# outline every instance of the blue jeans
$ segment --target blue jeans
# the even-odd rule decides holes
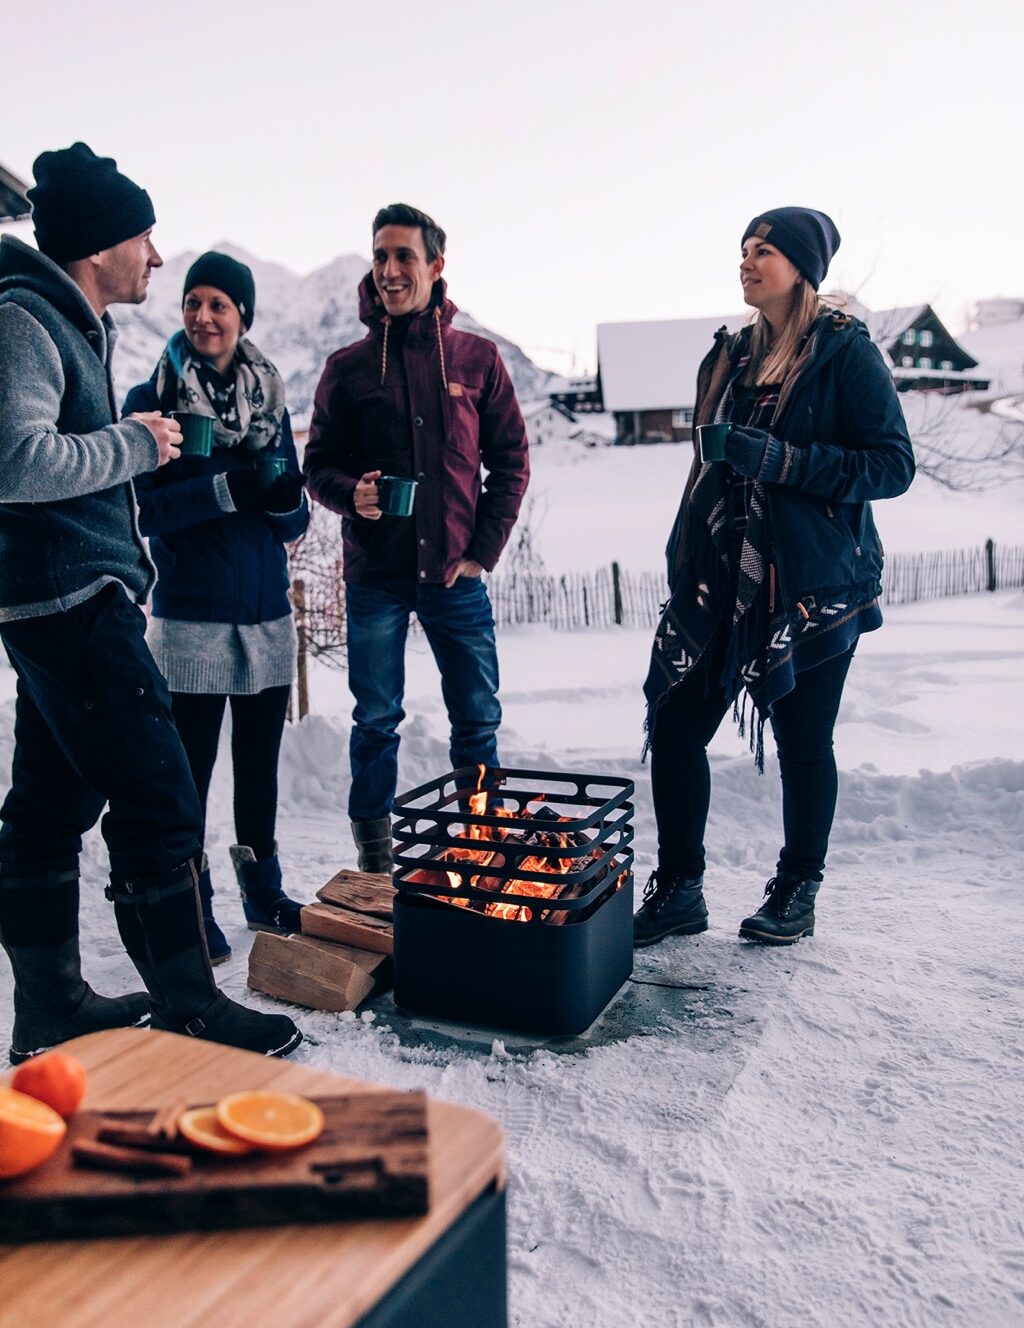
[[[479,764],[498,766],[496,735],[502,717],[497,695],[499,679],[493,617],[487,591],[480,578],[460,577],[449,590],[442,585],[418,585],[410,580],[371,586],[351,584],[346,587],[348,678],[355,703],[350,743],[351,785],[348,814],[353,821],[375,820],[390,814],[397,786],[398,726],[404,717],[405,650],[410,614],[416,612],[440,671],[442,692],[451,727],[450,752],[453,768]]]
[[[61,613],[0,624],[0,637],[18,676],[11,786],[0,812],[0,864],[23,869],[77,861],[82,835],[94,825],[107,805],[101,826],[114,876],[132,878],[165,873],[198,853],[202,831],[202,815],[186,755],[175,726],[167,687],[145,643],[145,618],[119,585],[112,583],[83,603]]]

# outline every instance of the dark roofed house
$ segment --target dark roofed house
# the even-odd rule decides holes
[[[0,164],[0,222],[21,220],[30,216],[30,207],[26,195],[28,186]]]
[[[990,385],[989,377],[978,371],[978,363],[952,335],[929,304],[876,311],[870,311],[854,305],[849,306],[850,311],[865,321],[873,339],[890,361],[897,389],[902,392],[912,390],[952,395],[970,391],[986,391]]]

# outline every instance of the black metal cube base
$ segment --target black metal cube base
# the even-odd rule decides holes
[[[399,892],[394,901],[394,993],[397,1006],[414,1013],[535,1034],[568,1035],[585,1032],[629,977],[633,970],[632,875],[627,872],[625,881],[589,915],[568,925],[514,922],[451,906],[422,895]]]

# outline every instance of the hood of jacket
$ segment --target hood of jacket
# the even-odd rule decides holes
[[[358,290],[360,320],[373,331],[380,331],[384,326],[387,315],[375,285],[371,270],[361,281]],[[443,278],[439,278],[433,285],[430,303],[423,313],[422,325],[432,333],[435,325],[435,310],[439,311],[439,320],[442,325],[450,325],[458,310],[456,305],[447,297],[447,286]],[[410,321],[414,326],[421,315],[416,315]]]
[[[16,290],[28,291],[47,301],[84,334],[98,331],[105,340],[113,341],[114,325],[107,313],[101,319],[90,305],[81,289],[60,266],[34,248],[13,236],[5,235],[0,240],[0,296]]]

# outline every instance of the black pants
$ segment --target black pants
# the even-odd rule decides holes
[[[187,759],[175,726],[168,690],[144,640],[145,618],[119,584],[112,583],[84,603],[62,613],[0,624],[0,636],[18,676],[11,787],[0,811],[0,864],[32,869],[77,861],[83,834],[95,824],[107,803],[101,826],[114,875],[131,878],[167,872],[198,852],[203,819]]]
[[[795,689],[777,702],[770,718],[778,752],[782,787],[784,842],[777,867],[804,879],[822,877],[836,803],[838,780],[833,748],[833,732],[845,680],[854,653],[854,648],[797,676]],[[706,696],[704,670],[696,669],[673,689],[658,715],[652,742],[652,785],[658,832],[659,872],[697,878],[705,869],[704,835],[712,784],[706,749],[729,708],[722,688],[714,688]]]
[[[274,856],[278,786],[278,761],[290,689],[279,685],[253,695],[191,694],[176,692],[172,694],[173,713],[188,758],[205,819],[208,793],[218,749],[220,732],[226,701],[230,701],[232,720],[232,754],[234,817],[237,842],[251,847],[258,861]]]

